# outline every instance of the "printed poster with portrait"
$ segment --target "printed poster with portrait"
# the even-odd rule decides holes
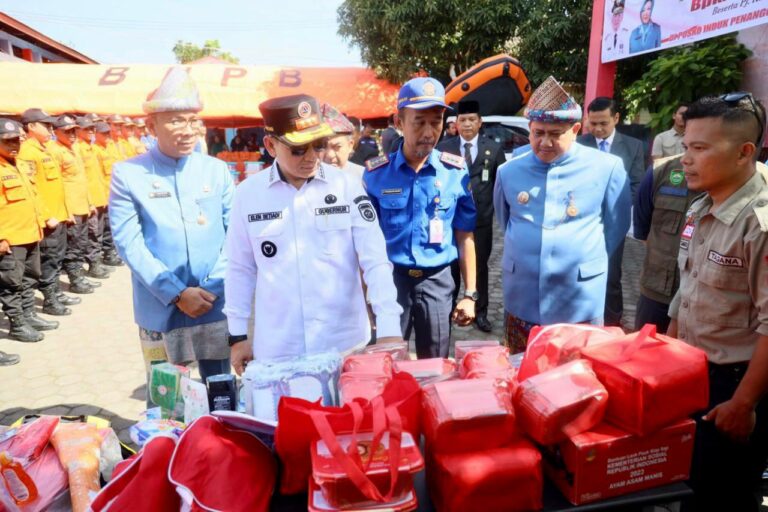
[[[673,47],[768,23],[768,0],[605,0],[605,10],[603,31],[601,61],[605,63]]]

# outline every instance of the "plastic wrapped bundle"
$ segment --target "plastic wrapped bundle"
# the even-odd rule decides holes
[[[423,359],[393,362],[395,371],[408,373],[414,377],[423,386],[431,382],[437,382],[443,380],[447,380],[458,376],[456,363],[451,360],[443,358],[429,358]]]
[[[430,495],[436,510],[443,512],[462,512],[472,510],[486,510],[523,511],[537,510],[542,509],[543,481],[540,451],[526,439],[518,439],[504,447],[482,451],[454,454],[430,454],[427,469],[427,479]]]
[[[455,359],[459,362],[463,359],[467,352],[478,348],[500,346],[499,340],[457,340],[455,343]]]
[[[260,419],[277,422],[277,407],[281,397],[286,396],[301,398],[313,402],[320,400],[322,405],[331,406],[338,405],[338,384],[341,360],[337,352],[334,351],[315,355],[271,361],[250,361],[243,375],[243,391],[245,395],[246,413]]]
[[[401,361],[410,359],[408,348],[408,342],[404,341],[405,342],[387,343],[375,344],[366,347],[359,351],[359,353],[369,354],[378,353],[389,353],[393,361]]]
[[[543,445],[553,444],[594,427],[603,419],[608,402],[608,393],[595,375],[587,361],[576,360],[532,377],[521,383],[517,388],[514,402],[519,426],[534,440]]]
[[[181,392],[181,378],[185,377],[189,378],[190,373],[188,369],[184,367],[175,365],[166,362],[152,365],[150,376],[150,400],[156,405],[160,406],[166,414],[175,419],[182,419],[184,414],[184,404]]]
[[[73,512],[85,512],[88,508],[91,496],[100,491],[99,469],[101,437],[95,425],[86,423],[60,423],[52,435],[51,440],[63,468],[67,471]]]
[[[377,352],[379,353],[358,354],[351,355],[345,358],[343,363],[342,370],[343,373],[356,373],[372,375],[380,375],[388,377],[392,377],[392,371],[393,363],[392,356],[386,352]]]
[[[623,336],[610,342],[581,350],[584,357],[590,361],[596,374],[611,396],[605,416],[606,420],[628,432],[641,436],[649,434],[671,423],[685,418],[708,407],[708,363],[706,353],[681,341],[662,335],[656,335],[655,326],[646,325],[640,333]]]
[[[408,512],[416,510],[418,505],[418,501],[415,491],[411,490],[402,500],[385,503],[378,503],[374,505],[361,507],[357,506],[346,510],[350,512]],[[308,501],[308,512],[338,512],[339,508],[331,505],[324,497],[318,485],[312,479],[309,486]]]
[[[391,377],[384,375],[353,373],[342,373],[339,383],[340,398],[343,404],[348,403],[356,399],[362,399],[368,402],[373,398],[382,394],[384,389],[391,379]]]
[[[435,453],[452,453],[497,448],[505,445],[515,438],[517,431],[509,386],[506,382],[493,379],[474,379],[470,380],[455,380],[440,382],[426,386],[423,390],[423,409],[424,432],[427,443],[427,449]]]
[[[528,339],[528,343],[517,375],[517,379],[521,382],[530,377],[561,365],[581,357],[581,349],[587,346],[594,346],[624,335],[620,327],[602,327],[580,324],[554,324],[546,326],[536,326],[532,329]]]
[[[498,346],[488,346],[474,349],[467,352],[461,361],[459,368],[460,377],[464,379],[489,378],[496,378],[504,380],[510,380],[514,378],[516,373],[512,367],[509,360],[509,351],[506,347]]]
[[[391,460],[390,436],[387,432],[381,437],[381,441],[374,446],[374,435],[370,432],[353,435],[337,435],[337,441],[342,450],[348,453],[352,443],[357,443],[353,453],[359,457],[359,466],[381,496],[391,495],[387,502],[398,502],[407,497],[413,490],[413,475],[424,468],[424,462],[418,447],[408,432],[403,432],[397,460]],[[374,501],[363,493],[355,479],[350,477],[344,465],[332,452],[322,439],[313,444],[312,457],[313,478],[328,503],[341,509],[382,505],[381,502]],[[395,481],[391,482],[394,470]]]

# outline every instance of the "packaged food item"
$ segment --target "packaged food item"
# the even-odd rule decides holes
[[[399,456],[396,461],[396,480],[392,482],[391,457],[397,457],[390,449],[390,432],[384,433],[380,442],[375,445],[372,431],[355,435],[347,434],[338,435],[337,440],[343,451],[353,450],[352,455],[357,459],[366,476],[373,484],[382,496],[389,494],[391,488],[391,502],[401,501],[413,491],[413,474],[424,468],[424,462],[418,447],[409,432],[403,432],[399,452]],[[312,477],[319,487],[325,500],[332,506],[342,509],[364,506],[381,505],[381,503],[372,500],[363,493],[356,482],[349,476],[343,463],[335,457],[323,439],[314,442],[312,450]],[[350,448],[353,444],[357,447]]]
[[[608,391],[610,397],[605,419],[623,430],[638,435],[647,435],[665,426],[703,410],[708,406],[708,364],[705,352],[673,338],[656,334],[654,326],[648,325],[638,333],[624,336],[594,347],[588,347],[582,350],[583,357],[591,362],[596,375]]]
[[[208,392],[205,384],[186,377],[182,377],[181,382],[181,392],[184,405],[184,423],[188,424],[200,417],[210,412]]]
[[[180,436],[185,427],[185,424],[174,420],[166,419],[145,419],[131,426],[129,430],[129,434],[132,441],[140,448],[153,437],[160,434],[167,435],[172,435],[176,437]]]
[[[30,504],[38,498],[38,490],[33,480],[27,473],[19,462],[15,461],[11,455],[7,452],[0,452],[0,477],[8,493],[16,505],[25,505]]]
[[[517,511],[538,510],[542,508],[543,478],[540,452],[533,444],[524,439],[518,439],[503,447],[486,450],[452,454],[432,454],[428,455],[427,476],[428,489],[435,509],[444,512],[457,512],[490,510]]]
[[[572,504],[580,505],[689,479],[696,426],[694,420],[683,420],[645,437],[634,436],[604,422],[589,431],[571,437],[557,445],[544,449],[544,471]]]
[[[246,413],[262,420],[277,421],[277,409],[280,398],[284,396],[299,398],[312,402],[319,400],[326,406],[338,406],[338,384],[341,361],[337,351],[308,356],[270,361],[250,361],[242,378],[245,399]]]
[[[368,346],[362,349],[359,353],[371,354],[374,353],[389,353],[393,361],[410,360],[408,341],[402,341],[404,342],[388,343],[380,343]]]
[[[403,361],[394,361],[394,367],[395,371],[408,373],[418,380],[422,385],[425,380],[443,377],[452,377],[457,374],[457,366],[455,362],[449,359],[441,358],[429,358]]]
[[[386,503],[367,506],[356,506],[343,509],[347,512],[409,512],[417,509],[418,504],[416,494],[412,489],[403,499]],[[333,506],[326,500],[317,484],[310,478],[308,498],[308,512],[338,512],[339,508]]]
[[[496,378],[507,380],[514,378],[515,372],[510,363],[509,358],[509,351],[506,347],[498,346],[487,346],[473,349],[467,352],[460,362],[459,369],[460,377],[464,379],[481,378]]]
[[[581,349],[587,346],[595,346],[625,335],[620,327],[603,327],[581,324],[554,324],[545,326],[535,326],[531,331],[526,349],[519,368],[518,379],[520,383],[530,377],[561,365],[570,361],[581,357]]]
[[[50,440],[56,451],[62,466],[67,471],[73,512],[85,512],[89,505],[91,496],[100,490],[99,471],[101,438],[98,432],[96,425],[87,423],[59,423]]]
[[[376,352],[374,353],[355,354],[347,356],[344,360],[342,371],[344,373],[358,373],[372,375],[381,375],[391,377],[393,363],[392,356],[387,352]]]
[[[340,377],[339,386],[341,401],[345,404],[359,398],[369,401],[373,398],[382,394],[385,387],[390,382],[391,378],[385,375],[375,374],[353,373],[343,373]]]
[[[466,452],[500,447],[509,444],[517,435],[515,417],[508,383],[494,379],[446,380],[423,388],[423,412],[424,432],[427,444],[427,449],[436,453],[447,453]]]
[[[207,386],[209,409],[214,411],[219,410],[227,410],[232,411],[236,410],[237,404],[237,394],[236,377],[231,374],[223,374],[207,377]]]
[[[179,419],[183,418],[183,400],[181,396],[181,378],[190,376],[189,369],[184,367],[165,362],[151,365],[150,382],[150,399],[154,404],[159,406],[167,412],[169,416],[175,419]]]
[[[457,340],[455,343],[455,358],[459,363],[463,359],[467,352],[478,348],[499,346],[500,342],[497,340]]]
[[[526,379],[517,387],[514,403],[519,427],[534,440],[543,445],[553,444],[591,428],[598,424],[602,419],[609,401],[607,391],[594,374],[589,363],[583,360],[576,360]]]

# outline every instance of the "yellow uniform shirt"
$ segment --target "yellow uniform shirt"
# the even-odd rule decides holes
[[[88,185],[88,192],[93,206],[100,207],[106,206],[108,202],[108,187],[106,183],[104,173],[102,169],[101,164],[94,148],[91,144],[82,140],[78,140],[73,145],[75,152],[80,158],[85,169]]]
[[[17,158],[17,164],[20,169],[19,161],[26,163],[30,172],[34,174],[33,178],[42,207],[43,217],[47,220],[53,218],[61,222],[65,221],[70,217],[66,206],[63,181],[59,164],[45,147],[34,138],[29,138],[22,143]]]
[[[123,160],[131,158],[136,156],[135,150],[130,142],[126,139],[122,137],[118,139],[118,146],[123,156]]]
[[[95,153],[100,162],[102,171],[104,175],[104,181],[107,197],[109,197],[112,168],[113,164],[118,161],[116,158],[114,151],[110,150],[110,144],[102,146],[97,143],[93,145],[93,147]],[[114,147],[114,143],[111,146]]]
[[[135,155],[146,153],[148,149],[144,145],[139,139],[134,136],[132,136],[127,139],[132,146],[134,150]]]
[[[59,142],[50,142],[52,152],[61,167],[61,171],[64,184],[65,198],[67,209],[72,215],[89,215],[91,202],[89,196],[87,175],[82,160],[78,157],[72,149],[65,146]]]
[[[6,240],[12,246],[28,244],[40,241],[44,235],[41,227],[41,215],[40,206],[35,189],[26,173],[20,171],[0,156],[0,184],[1,188],[0,199],[0,240]]]

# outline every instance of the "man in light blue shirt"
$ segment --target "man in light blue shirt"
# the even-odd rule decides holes
[[[226,322],[223,311],[225,257],[222,251],[234,189],[227,167],[222,161],[194,152],[201,120],[198,115],[202,106],[196,86],[183,68],[175,68],[166,77],[161,85],[144,104],[148,124],[157,137],[157,144],[146,153],[124,162],[116,163],[113,167],[109,208],[111,226],[118,251],[132,271],[132,277],[135,319],[140,328],[140,337],[147,369],[155,362],[167,360],[176,365],[199,361],[201,377],[230,372]]]
[[[574,143],[581,127],[582,110],[551,76],[533,94],[526,110],[530,123],[530,144],[499,168],[494,195],[494,205],[499,223],[505,230],[504,251],[502,261],[504,302],[507,315],[505,339],[514,352],[524,351],[532,326],[564,322],[603,324],[608,258],[624,238],[630,223],[630,196],[628,176],[619,157]]]

